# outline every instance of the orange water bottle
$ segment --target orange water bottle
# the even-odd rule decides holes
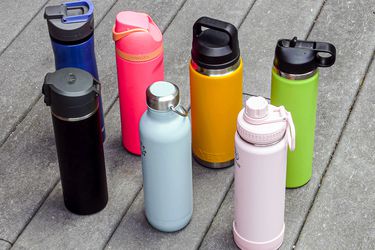
[[[201,17],[195,23],[193,27],[193,38],[190,67],[191,118],[192,120],[192,145],[194,158],[203,166],[213,168],[223,168],[233,165],[234,161],[234,135],[236,131],[236,123],[237,115],[242,107],[242,84],[243,70],[238,41],[238,33],[235,26],[226,22],[206,17]]]

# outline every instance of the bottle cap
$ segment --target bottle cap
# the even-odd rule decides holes
[[[162,34],[159,29],[150,16],[144,13],[141,13],[129,11],[124,11],[117,14],[115,24],[113,28],[113,39],[116,43],[116,53],[122,58],[129,61],[149,61],[159,56],[163,51],[163,47]]]
[[[193,38],[191,55],[194,62],[200,67],[208,69],[222,69],[227,68],[237,63],[240,58],[240,53],[237,30],[235,26],[229,23],[208,17],[200,17],[195,23],[193,27]]]
[[[157,81],[149,86],[146,91],[146,101],[149,108],[153,110],[165,112],[170,110],[182,116],[187,116],[187,111],[183,107],[179,105],[179,91],[178,87],[174,84],[169,82],[163,81]]]
[[[44,101],[47,106],[51,106],[52,113],[56,116],[64,118],[80,118],[92,113],[98,108],[98,97],[100,93],[100,85],[98,81],[93,78],[91,74],[83,70],[76,68],[64,68],[51,73],[47,73],[45,77],[42,92],[44,95]]]
[[[245,108],[240,111],[237,121],[237,131],[242,139],[254,145],[263,146],[269,145],[279,142],[286,134],[289,147],[293,152],[295,145],[295,130],[291,115],[283,106],[277,107],[271,105],[262,97],[250,97],[246,102]]]
[[[319,67],[329,67],[333,65],[335,61],[336,55],[336,50],[333,44],[323,42],[319,42],[305,41],[297,40],[297,36],[292,39],[280,39],[277,43],[275,51],[274,66],[282,72],[290,74],[305,74],[309,72],[313,71]],[[327,57],[321,55],[322,53],[327,54]]]
[[[58,41],[70,43],[74,42],[78,42],[85,39],[93,34],[94,28],[94,21],[93,12],[94,8],[93,3],[89,0],[82,0],[80,1],[63,3],[62,5],[48,6],[45,9],[44,17],[47,21],[50,36],[54,39]]]

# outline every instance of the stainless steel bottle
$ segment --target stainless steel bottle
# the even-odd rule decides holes
[[[141,156],[142,162],[144,193],[145,212],[147,219],[151,225],[159,230],[169,232],[176,231],[186,226],[190,220],[193,212],[192,185],[192,165],[191,142],[191,128],[189,119],[186,112],[179,104],[179,92],[177,86],[169,82],[159,81],[149,86],[146,93],[148,109],[143,115],[140,122]]]
[[[250,97],[246,102],[245,108],[239,113],[237,121],[237,132],[235,136],[235,147],[236,151],[235,170],[234,193],[234,214],[233,233],[236,244],[242,249],[278,249],[283,242],[285,225],[284,225],[285,191],[287,156],[287,152],[288,146],[293,152],[295,145],[295,131],[291,115],[283,106],[278,107],[268,104],[266,100],[262,97]]]
[[[334,45],[325,42],[301,41],[295,37],[292,39],[282,39],[277,42],[275,53],[274,66],[272,70],[271,103],[276,106],[283,106],[292,114],[295,125],[296,132],[298,135],[296,143],[298,145],[295,151],[288,154],[287,173],[286,184],[288,188],[296,188],[305,185],[310,179],[312,175],[312,169],[314,150],[314,135],[316,119],[318,89],[319,77],[319,67],[329,67],[334,64],[336,57],[336,50]],[[323,52],[327,56],[321,56]]]
[[[236,121],[237,115],[242,106],[242,84],[243,70],[242,61],[240,54],[237,30],[235,26],[229,23],[207,17],[201,17],[195,23],[193,27],[193,40],[191,54],[190,69],[190,84],[193,154],[195,159],[203,166],[213,168],[223,168],[233,165],[234,159],[234,140],[233,136],[236,130]]]
[[[98,82],[93,78],[91,74],[83,70],[75,68],[65,68],[52,73],[48,73],[45,78],[43,86],[44,101],[51,109],[60,172],[65,206],[72,212],[78,214],[90,214],[95,213],[101,210],[106,206],[108,198],[102,136],[100,122],[99,102],[100,86]]]

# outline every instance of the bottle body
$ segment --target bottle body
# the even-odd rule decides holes
[[[188,117],[183,117],[171,111],[165,112],[160,112],[148,109],[144,114],[140,122],[140,133],[142,152],[142,163],[144,196],[145,212],[147,219],[152,226],[159,230],[167,232],[171,232],[179,230],[186,226],[191,218],[193,210],[192,168],[191,149],[191,129],[190,122]]]
[[[121,117],[122,142],[124,147],[129,151],[134,154],[140,155],[139,123],[142,115],[147,109],[145,93],[148,86],[157,81],[164,79],[164,75],[163,52],[159,56],[148,61],[131,61],[123,59],[117,52],[116,56],[118,79],[119,98]]]
[[[287,143],[285,138],[275,144],[268,146],[255,146],[245,141],[236,132],[235,139],[236,156],[235,167],[235,178],[234,185],[235,193],[234,236],[236,244],[242,249],[276,249],[282,244],[284,232],[285,183],[286,171]]]
[[[233,165],[234,153],[234,143],[233,136],[236,130],[236,121],[238,113],[242,107],[242,88],[243,70],[242,61],[240,58],[238,67],[234,67],[234,70],[218,75],[210,75],[204,74],[196,70],[193,66],[193,62],[191,62],[189,67],[190,75],[191,115],[192,122],[193,154],[198,162],[207,167],[218,168],[227,167]]]
[[[314,151],[314,133],[316,121],[317,98],[318,92],[318,83],[319,73],[318,71],[309,78],[300,80],[294,80],[285,78],[279,75],[274,67],[272,71],[271,98],[271,104],[278,106],[283,105],[286,109],[292,113],[297,136],[296,141],[296,150],[288,153],[288,159],[286,185],[289,188],[295,188],[305,185],[310,179],[312,175],[312,167]]]
[[[105,167],[102,137],[100,125],[100,115],[97,108],[94,112],[85,117],[71,121],[52,114],[53,123],[62,185],[65,206],[73,213],[85,215],[98,212],[106,206],[108,198]]]
[[[97,66],[96,61],[94,43],[94,36],[92,35],[88,39],[76,44],[65,44],[58,41],[54,39],[51,39],[51,42],[54,53],[55,62],[55,66],[56,70],[69,67],[79,68],[88,72],[91,73],[94,78],[99,79]],[[105,134],[104,117],[102,101],[101,95],[99,101],[99,105],[101,119],[100,119],[103,142],[105,139]]]

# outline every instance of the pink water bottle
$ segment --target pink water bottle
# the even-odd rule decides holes
[[[113,39],[116,44],[116,57],[121,118],[122,139],[123,145],[128,151],[134,154],[140,155],[139,122],[142,115],[147,108],[145,95],[147,87],[154,82],[164,80],[163,47],[162,34],[149,15],[130,11],[125,11],[117,14],[116,18],[116,22],[113,28]]]
[[[283,106],[277,107],[271,105],[262,97],[250,97],[246,103],[246,107],[240,111],[237,121],[237,132],[235,136],[235,147],[236,151],[235,160],[235,210],[233,227],[234,239],[237,245],[242,249],[266,250],[276,249],[280,247],[283,241],[285,225],[284,221],[285,199],[287,152],[287,146],[293,151],[295,146],[295,131],[291,115]]]

